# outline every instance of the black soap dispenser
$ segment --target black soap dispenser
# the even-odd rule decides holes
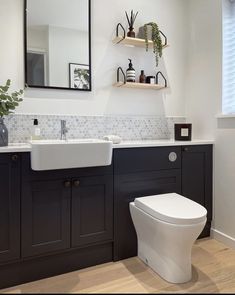
[[[136,77],[135,70],[133,67],[132,61],[133,60],[129,59],[130,63],[129,62],[129,67],[126,72],[126,81],[129,82],[134,82],[136,81]]]

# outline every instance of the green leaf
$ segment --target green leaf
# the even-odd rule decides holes
[[[15,91],[11,94],[8,93],[9,88],[11,84],[11,80],[9,79],[5,82],[7,83],[3,86],[0,86],[0,117],[6,116],[7,115],[14,112],[13,111],[18,105],[19,107],[19,103],[23,101],[23,99],[22,97],[24,93],[24,92],[21,88],[19,91]]]
[[[6,93],[8,91],[9,87],[7,86],[0,86],[0,89],[4,92]]]
[[[7,110],[6,103],[5,102],[1,102],[1,105],[3,110]]]
[[[162,55],[163,44],[162,43],[160,32],[159,28],[157,24],[153,22],[151,22],[144,25],[145,39],[146,47],[146,51],[148,51],[149,44],[147,36],[147,27],[149,24],[152,28],[152,35],[153,47],[153,51],[155,55],[156,62],[156,66],[158,66],[159,59]]]

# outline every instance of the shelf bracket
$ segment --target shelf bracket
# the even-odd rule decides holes
[[[163,46],[167,46],[168,45],[168,41],[166,36],[163,32],[159,30],[160,34],[164,37],[164,42],[165,42]]]
[[[121,27],[123,31],[122,39],[121,40],[115,44],[120,44],[118,43],[122,42],[122,40],[124,40],[126,37],[126,31],[121,23],[118,23],[117,27],[116,28],[116,37],[119,37],[119,28]]]
[[[122,83],[126,84],[126,77],[124,72],[122,68],[120,67],[118,67],[117,72],[117,82],[120,82],[120,71],[123,76],[124,82]]]
[[[164,75],[163,75],[161,71],[159,71],[156,75],[156,83],[159,84],[159,75],[161,75],[165,83],[165,88],[169,87],[168,86],[167,84],[167,80]]]

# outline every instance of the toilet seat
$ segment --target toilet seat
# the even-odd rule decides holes
[[[207,215],[207,211],[204,207],[199,204],[180,195],[175,193],[169,193],[171,194],[166,194],[144,197],[135,199],[134,203],[136,207],[155,218],[168,223],[182,225],[186,225],[197,224],[205,221]]]

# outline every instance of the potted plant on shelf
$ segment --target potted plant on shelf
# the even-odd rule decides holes
[[[153,22],[148,22],[150,23],[145,24],[143,28],[144,32],[144,37],[146,45],[146,51],[148,51],[149,47],[149,40],[152,40],[153,42],[153,51],[155,55],[156,61],[156,66],[158,66],[159,60],[162,56],[162,54],[163,46],[159,28],[157,24]]]
[[[14,113],[15,108],[19,105],[19,102],[23,101],[22,97],[24,92],[23,91],[23,90],[16,91],[10,94],[8,92],[11,84],[11,80],[9,78],[4,86],[0,86],[0,147],[7,146],[8,144],[8,131],[6,126],[4,123],[4,116]]]
[[[129,32],[127,34],[128,37],[135,38],[134,25],[136,18],[138,14],[138,13],[139,12],[135,13],[133,11],[132,9],[130,17],[128,15],[126,11],[125,14],[126,12],[126,16],[129,26]]]

